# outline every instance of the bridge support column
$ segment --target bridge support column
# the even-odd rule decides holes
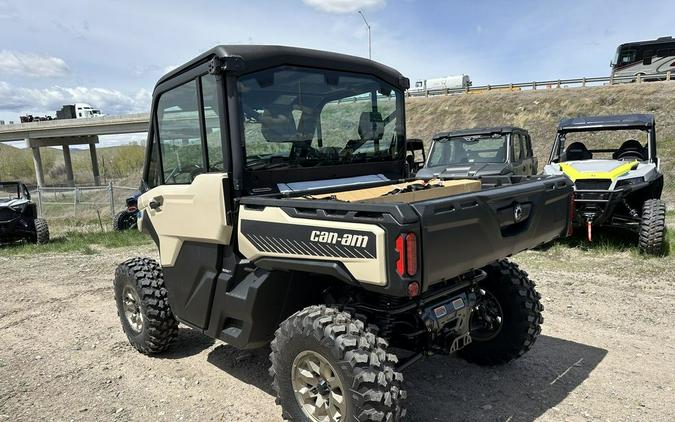
[[[39,147],[31,147],[33,154],[33,158],[36,176],[36,180],[39,187],[44,187],[44,178],[43,169]],[[29,144],[29,140],[27,138],[26,142]]]
[[[96,148],[95,143],[90,143],[89,145],[91,160],[93,176],[95,185],[98,186],[100,185],[100,176],[98,162],[96,152]]]
[[[74,179],[70,150],[68,145],[62,145],[63,151],[64,163],[66,172],[67,184],[69,186],[75,186]]]

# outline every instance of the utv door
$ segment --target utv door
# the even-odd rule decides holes
[[[151,234],[157,243],[171,307],[175,315],[182,321],[199,328],[206,328],[211,308],[215,281],[222,267],[223,248],[230,243],[232,228],[227,219],[230,198],[226,198],[229,182],[223,160],[219,113],[217,103],[218,91],[215,76],[202,75],[162,92],[154,103],[152,139],[146,173],[146,181],[159,184],[139,197],[139,207],[142,211],[140,229]]]
[[[523,146],[522,142],[521,135],[517,133],[512,133],[510,137],[511,139],[511,167],[514,175],[522,175],[526,174],[525,164],[523,158]]]

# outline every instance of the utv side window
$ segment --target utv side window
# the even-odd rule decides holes
[[[206,141],[208,156],[208,165],[209,171],[224,171],[223,158],[223,153],[221,139],[221,132],[219,116],[221,115],[218,108],[217,85],[215,77],[211,75],[206,75],[201,78],[204,117],[205,121],[205,127]]]
[[[514,153],[512,161],[518,161],[522,159],[522,146],[521,139],[522,139],[520,134],[512,134],[512,138],[513,150]]]
[[[197,86],[196,81],[191,81],[162,94],[158,103],[157,113],[158,131],[162,160],[162,170],[165,184],[179,184],[190,183],[199,174],[205,172],[204,157],[200,131],[200,122],[198,109]]]
[[[525,138],[526,146],[526,150],[527,158],[531,158],[534,156],[532,148],[531,139],[530,135],[525,135],[524,140]]]

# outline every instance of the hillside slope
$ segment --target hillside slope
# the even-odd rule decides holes
[[[557,125],[562,118],[579,116],[636,113],[654,113],[656,118],[659,153],[664,160],[668,159],[675,140],[675,81],[632,85],[579,88],[551,89],[531,91],[497,92],[470,95],[462,94],[426,98],[420,97],[407,99],[407,134],[409,138],[420,138],[428,142],[434,133],[447,130],[485,126],[511,125],[523,127],[529,130],[532,136],[535,152],[541,160],[547,158],[554,138]]]
[[[407,98],[407,137],[420,138],[428,145],[434,133],[448,130],[486,126],[513,125],[528,129],[532,137],[534,150],[539,159],[540,169],[548,158],[558,123],[562,118],[579,116],[636,113],[654,113],[657,126],[657,149],[665,179],[666,195],[670,201],[675,199],[675,82],[657,82],[639,84],[581,88],[545,89],[534,91],[495,92],[474,95],[461,94],[446,96]]]

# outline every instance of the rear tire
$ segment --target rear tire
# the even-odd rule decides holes
[[[489,276],[479,286],[487,293],[478,300],[484,301],[482,307],[487,307],[495,299],[498,306],[494,306],[501,314],[501,322],[493,319],[491,328],[486,327],[478,312],[474,312],[471,320],[472,342],[458,352],[459,356],[470,362],[480,365],[496,365],[506,363],[523,355],[532,347],[541,331],[543,305],[539,302],[541,297],[535,289],[535,283],[514,263],[505,260],[501,260],[485,268]]]
[[[34,221],[35,231],[35,235],[34,242],[38,244],[45,244],[49,242],[49,231],[47,221],[41,218],[36,218]]]
[[[117,266],[114,283],[114,290],[118,314],[124,331],[132,345],[140,352],[149,355],[155,354],[165,351],[170,345],[177,335],[178,329],[178,323],[173,314],[169,305],[167,291],[164,285],[162,267],[153,259],[137,257],[128,260]]]
[[[639,248],[642,253],[653,255],[661,255],[665,253],[666,239],[666,206],[665,202],[659,199],[651,199],[644,202],[642,213],[642,218],[639,235]]]
[[[137,222],[136,214],[128,211],[129,210],[124,210],[117,213],[113,218],[113,230],[117,231],[121,231],[128,230],[136,226]]]
[[[338,410],[341,421],[399,421],[406,414],[402,404],[407,394],[402,388],[403,376],[393,368],[398,361],[395,355],[386,353],[387,341],[366,330],[362,321],[353,318],[347,313],[323,306],[311,306],[294,314],[281,324],[271,345],[270,359],[272,364],[270,370],[273,380],[272,386],[276,394],[276,402],[281,405],[284,419],[292,421],[320,420]],[[321,408],[326,401],[326,409]]]

